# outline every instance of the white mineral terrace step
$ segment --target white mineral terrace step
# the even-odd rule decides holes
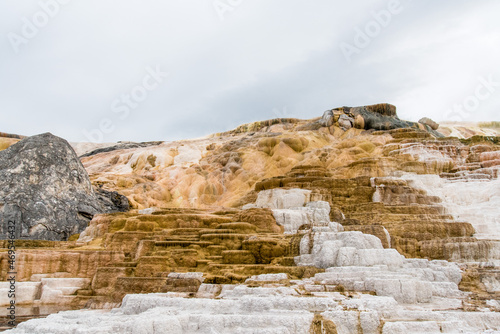
[[[478,312],[438,311],[423,307],[415,309],[398,304],[393,298],[356,294],[348,298],[337,293],[331,293],[324,297],[304,297],[299,295],[291,288],[252,288],[243,286],[228,290],[224,299],[190,298],[182,298],[175,294],[126,295],[121,307],[110,311],[88,310],[63,312],[44,318],[21,323],[18,328],[5,333],[41,334],[48,333],[58,334],[123,333],[153,334],[186,333],[256,333],[308,333],[316,313],[325,319],[334,322],[339,334],[357,334],[359,329],[364,333],[406,333],[495,333],[500,331],[500,314],[495,312]]]
[[[90,279],[84,278],[40,278],[40,282],[16,282],[16,304],[32,304],[36,302],[42,304],[60,304],[71,303],[76,296],[77,290],[86,289],[90,286]],[[0,282],[0,306],[9,305],[10,299],[8,298],[9,282]]]

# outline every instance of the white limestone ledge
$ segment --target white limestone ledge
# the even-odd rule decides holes
[[[76,292],[81,289],[89,289],[90,285],[90,279],[86,278],[61,278],[39,277],[34,277],[33,281],[38,278],[40,281],[30,282],[16,282],[15,287],[15,299],[17,305],[30,304],[58,304],[58,305],[70,303],[76,296]],[[0,306],[9,305],[10,301],[8,297],[8,292],[10,289],[10,282],[0,282]]]

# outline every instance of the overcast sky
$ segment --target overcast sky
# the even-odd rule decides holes
[[[168,140],[197,137],[231,129],[243,123],[280,117],[312,118],[322,115],[323,111],[341,106],[356,106],[384,102],[396,104],[400,118],[415,121],[425,116],[437,120],[500,120],[500,1],[420,0],[347,1],[325,0],[84,0],[2,0],[0,6],[0,131],[28,135],[49,131],[71,141]]]

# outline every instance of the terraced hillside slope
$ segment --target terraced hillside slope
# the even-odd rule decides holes
[[[131,205],[130,211],[95,215],[84,232],[70,236],[67,241],[26,240],[18,243],[19,304],[49,310],[50,305],[64,305],[68,308],[117,308],[109,310],[67,312],[20,324],[12,333],[66,333],[77,330],[82,333],[134,332],[161,333],[443,333],[500,331],[500,270],[500,179],[500,138],[488,132],[466,138],[445,137],[457,128],[440,129],[434,122],[411,123],[397,119],[395,106],[383,105],[333,109],[314,120],[278,119],[243,125],[231,131],[198,139],[175,142],[123,143],[105,145],[74,144],[94,187],[126,195]],[[0,261],[1,278],[5,280],[7,273],[7,253],[2,251]],[[0,290],[7,289],[7,283],[0,283]]]

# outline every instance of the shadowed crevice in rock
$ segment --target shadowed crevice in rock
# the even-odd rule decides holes
[[[8,221],[15,222],[15,234],[17,239],[66,240],[70,235],[79,233],[84,230],[94,215],[98,213],[105,213],[128,210],[128,200],[123,196],[115,192],[108,192],[101,189],[95,191],[92,186],[87,173],[74,151],[67,141],[49,133],[29,137],[0,152],[0,239],[8,239]]]

